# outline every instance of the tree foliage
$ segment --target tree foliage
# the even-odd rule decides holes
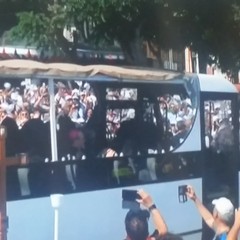
[[[87,43],[93,46],[108,46],[117,42],[131,63],[143,65],[147,62],[143,50],[143,42],[148,42],[148,44],[159,58],[159,49],[164,49],[171,48],[183,50],[185,46],[190,46],[193,50],[198,51],[203,62],[210,61],[215,61],[208,56],[213,55],[223,69],[237,70],[240,66],[240,37],[239,33],[240,25],[240,4],[233,0],[121,0],[60,0],[56,1],[42,0],[10,0],[11,14],[7,9],[7,0],[0,0],[0,3],[4,2],[0,17],[3,18],[5,13],[9,12],[8,17],[12,19],[4,27],[0,27],[0,31],[10,27],[16,25],[12,30],[12,37],[20,39],[25,39],[30,43],[35,43],[41,48],[61,49],[69,56],[74,57],[74,50],[79,43]],[[67,42],[63,35],[63,29],[69,26],[73,26],[77,29],[74,35],[74,43]]]

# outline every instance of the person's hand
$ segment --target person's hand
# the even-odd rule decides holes
[[[235,210],[235,215],[234,226],[236,226],[239,230],[240,228],[240,208],[239,208]]]
[[[197,197],[193,187],[189,185],[188,184],[186,194],[188,198],[189,198],[194,201],[195,201]]]
[[[139,190],[137,191],[139,192],[137,192],[141,199],[136,200],[145,207],[147,208],[151,207],[154,203],[150,195],[143,190],[141,189]]]

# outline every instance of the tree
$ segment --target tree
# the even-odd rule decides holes
[[[35,0],[0,0],[0,7],[1,5],[0,12],[0,36],[6,31],[18,24],[18,20],[17,13],[25,11],[29,11],[44,8],[45,4],[44,5],[45,0],[41,1],[39,0],[33,1]]]
[[[79,43],[87,43],[97,47],[106,47],[116,42],[121,48],[130,63],[142,66],[146,64],[146,56],[144,52],[144,42],[148,44],[160,61],[160,49],[165,49],[172,48],[182,50],[187,46],[198,52],[203,63],[214,60],[208,56],[213,55],[222,69],[235,71],[239,69],[240,38],[239,34],[240,24],[240,4],[236,4],[235,0],[180,0],[82,0],[60,0],[51,2],[47,0],[40,1],[26,0],[28,2],[33,1],[31,5],[25,5],[25,11],[17,14],[19,22],[12,30],[12,36],[19,39],[25,38],[30,43],[37,43],[38,47],[55,50],[61,49],[73,62],[75,50]],[[63,36],[63,29],[69,26],[75,26],[76,30],[74,33],[74,43],[69,43]]]

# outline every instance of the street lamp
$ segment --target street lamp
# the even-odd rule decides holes
[[[51,196],[50,194],[51,204],[54,210],[54,240],[58,240],[58,236],[59,230],[58,232],[59,226],[59,209],[62,204],[63,200],[63,195],[61,194],[52,194]]]

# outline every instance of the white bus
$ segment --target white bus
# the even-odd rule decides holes
[[[239,199],[239,166],[238,159],[239,155],[238,138],[239,129],[237,101],[237,90],[228,80],[217,76],[201,75],[162,71],[131,69],[100,65],[92,66],[81,66],[69,64],[45,64],[27,60],[9,60],[0,62],[0,121],[7,128],[6,151],[8,157],[26,153],[30,163],[24,166],[12,166],[7,168],[7,212],[9,219],[8,239],[40,240],[53,238],[54,215],[49,196],[54,193],[64,194],[63,203],[59,211],[59,239],[125,239],[124,219],[128,209],[122,209],[122,189],[144,189],[151,194],[167,223],[171,232],[183,235],[184,239],[201,239],[202,229],[202,221],[193,203],[179,198],[178,187],[187,184],[193,185],[200,198],[208,205],[212,199],[222,196],[230,197],[237,207]]]

